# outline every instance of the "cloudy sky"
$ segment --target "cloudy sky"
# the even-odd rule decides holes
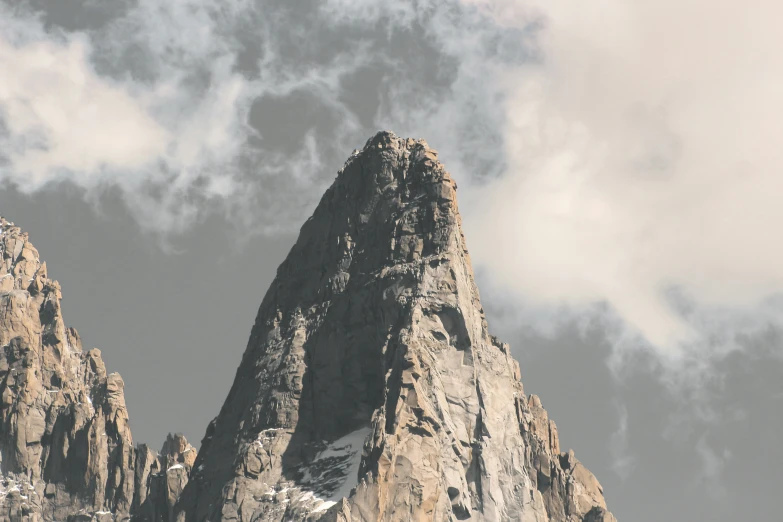
[[[783,427],[783,247],[777,236],[783,222],[783,57],[782,6],[770,0],[739,2],[695,0],[603,0],[588,2],[553,0],[0,0],[0,214],[26,229],[63,288],[66,320],[124,376],[134,437],[160,446],[167,431],[182,431],[196,444],[227,393],[261,298],[301,225],[350,153],[380,128],[427,140],[456,179],[466,231],[491,328],[515,348],[527,392],[537,393],[559,426],[564,446],[572,447],[603,484],[611,510],[624,521],[777,521],[783,454],[778,435]]]

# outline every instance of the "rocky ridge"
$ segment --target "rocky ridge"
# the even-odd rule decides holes
[[[137,520],[141,522],[264,521],[472,521],[613,522],[597,479],[569,452],[561,452],[556,428],[536,396],[526,396],[509,346],[490,335],[473,276],[456,201],[456,185],[427,143],[381,132],[369,140],[363,150],[354,152],[308,221],[263,300],[234,383],[220,413],[208,426],[200,454],[180,434],[169,435],[160,453],[143,444],[134,449],[120,374],[108,374],[98,349],[83,351],[77,332],[62,321],[60,284],[49,279],[45,264],[20,228],[0,219],[0,522]]]
[[[473,275],[456,201],[456,185],[425,140],[402,139],[383,131],[369,140],[362,151],[355,151],[306,223],[262,302],[233,385],[218,416],[209,425],[191,477],[175,510],[178,522],[227,521],[329,521],[354,522],[433,521],[608,522],[616,520],[606,509],[601,484],[570,452],[561,452],[556,428],[537,397],[524,395],[519,369],[507,345],[490,335]]]
[[[124,382],[119,374],[107,372],[98,349],[84,351],[77,331],[64,325],[60,303],[62,296],[59,282],[49,279],[46,265],[26,234],[12,223],[0,218],[0,425],[0,521],[99,521],[128,520],[134,512],[145,512],[151,504],[148,498],[160,499],[156,512],[170,510],[184,485],[196,452],[182,437],[169,437],[161,458],[145,446],[134,448],[124,396]],[[140,476],[137,463],[147,466],[153,459],[159,462],[157,472],[167,479],[173,474],[176,478],[167,481],[150,474]],[[182,463],[182,469],[161,466],[173,464],[172,457]],[[160,482],[171,482],[171,487],[161,487]]]

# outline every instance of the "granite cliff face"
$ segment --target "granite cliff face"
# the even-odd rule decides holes
[[[561,452],[556,429],[537,397],[524,395],[518,366],[507,345],[490,335],[474,280],[456,202],[456,185],[424,141],[402,139],[384,131],[370,139],[362,151],[355,151],[308,221],[263,300],[232,387],[218,416],[209,425],[190,480],[175,511],[178,522],[227,521],[434,521],[607,522],[616,520],[606,509],[599,481],[569,452]]]
[[[88,519],[112,517],[111,513],[127,519],[133,496],[133,446],[123,392],[124,384],[119,374],[107,372],[98,349],[83,352],[77,331],[64,325],[60,307],[61,291],[58,283],[48,278],[46,263],[40,261],[38,253],[18,227],[1,219],[0,230],[0,384],[2,407],[0,414],[0,449],[2,453],[0,493],[0,520],[64,520],[79,513]]]
[[[524,395],[518,366],[507,345],[490,335],[475,283],[456,204],[456,185],[426,143],[383,132],[370,139],[362,151],[355,151],[309,219],[262,302],[233,385],[221,411],[209,426],[199,455],[181,434],[169,435],[159,454],[143,443],[134,449],[120,375],[107,372],[98,349],[83,352],[78,334],[62,321],[60,284],[48,278],[46,265],[21,229],[0,219],[0,522],[109,521],[167,522],[270,521],[374,522],[423,521],[613,522],[596,479],[570,452],[561,452],[556,429],[537,397]]]
[[[124,396],[124,382],[118,373],[107,373],[99,350],[83,351],[78,333],[64,324],[60,306],[61,292],[59,283],[48,278],[47,268],[25,232],[0,217],[0,415],[0,522],[75,521],[100,521],[127,520],[137,512],[140,520],[168,521],[195,458],[195,450],[180,436],[170,437],[159,456],[144,445],[134,449]]]
[[[190,445],[182,434],[168,435],[159,455],[145,444],[138,445],[135,471],[136,492],[132,512],[134,521],[143,522],[169,522],[174,520],[174,507],[188,481],[197,453],[196,449]]]

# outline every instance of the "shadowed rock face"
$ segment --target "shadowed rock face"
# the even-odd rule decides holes
[[[510,356],[509,347],[489,334],[474,280],[456,202],[456,185],[426,143],[383,132],[370,139],[363,150],[352,155],[308,221],[263,300],[235,380],[221,411],[208,428],[190,480],[177,507],[177,521],[431,521],[615,521],[607,511],[598,481],[570,452],[560,452],[556,428],[535,396],[524,396],[518,363]]]
[[[138,446],[135,473],[136,494],[132,511],[134,521],[143,522],[169,522],[173,520],[174,507],[187,482],[197,455],[197,450],[189,444],[184,436],[180,433],[173,435],[169,434],[159,454],[144,444]]]

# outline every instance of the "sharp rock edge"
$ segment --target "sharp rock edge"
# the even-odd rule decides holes
[[[46,264],[20,228],[0,217],[0,522],[68,522],[140,520],[167,522],[173,519],[174,506],[188,479],[197,451],[179,434],[169,436],[160,455],[144,444],[134,448],[124,396],[124,382],[118,373],[108,373],[98,349],[83,351],[78,333],[64,324],[60,304],[62,296],[59,283],[49,278]]]
[[[616,520],[607,510],[599,482],[570,452],[560,452],[557,430],[536,396],[524,395],[518,366],[507,345],[490,335],[474,280],[456,201],[456,185],[425,141],[400,138],[382,131],[353,153],[306,223],[262,302],[235,380],[218,416],[208,426],[192,475],[174,511],[177,522],[367,521],[608,522]]]

